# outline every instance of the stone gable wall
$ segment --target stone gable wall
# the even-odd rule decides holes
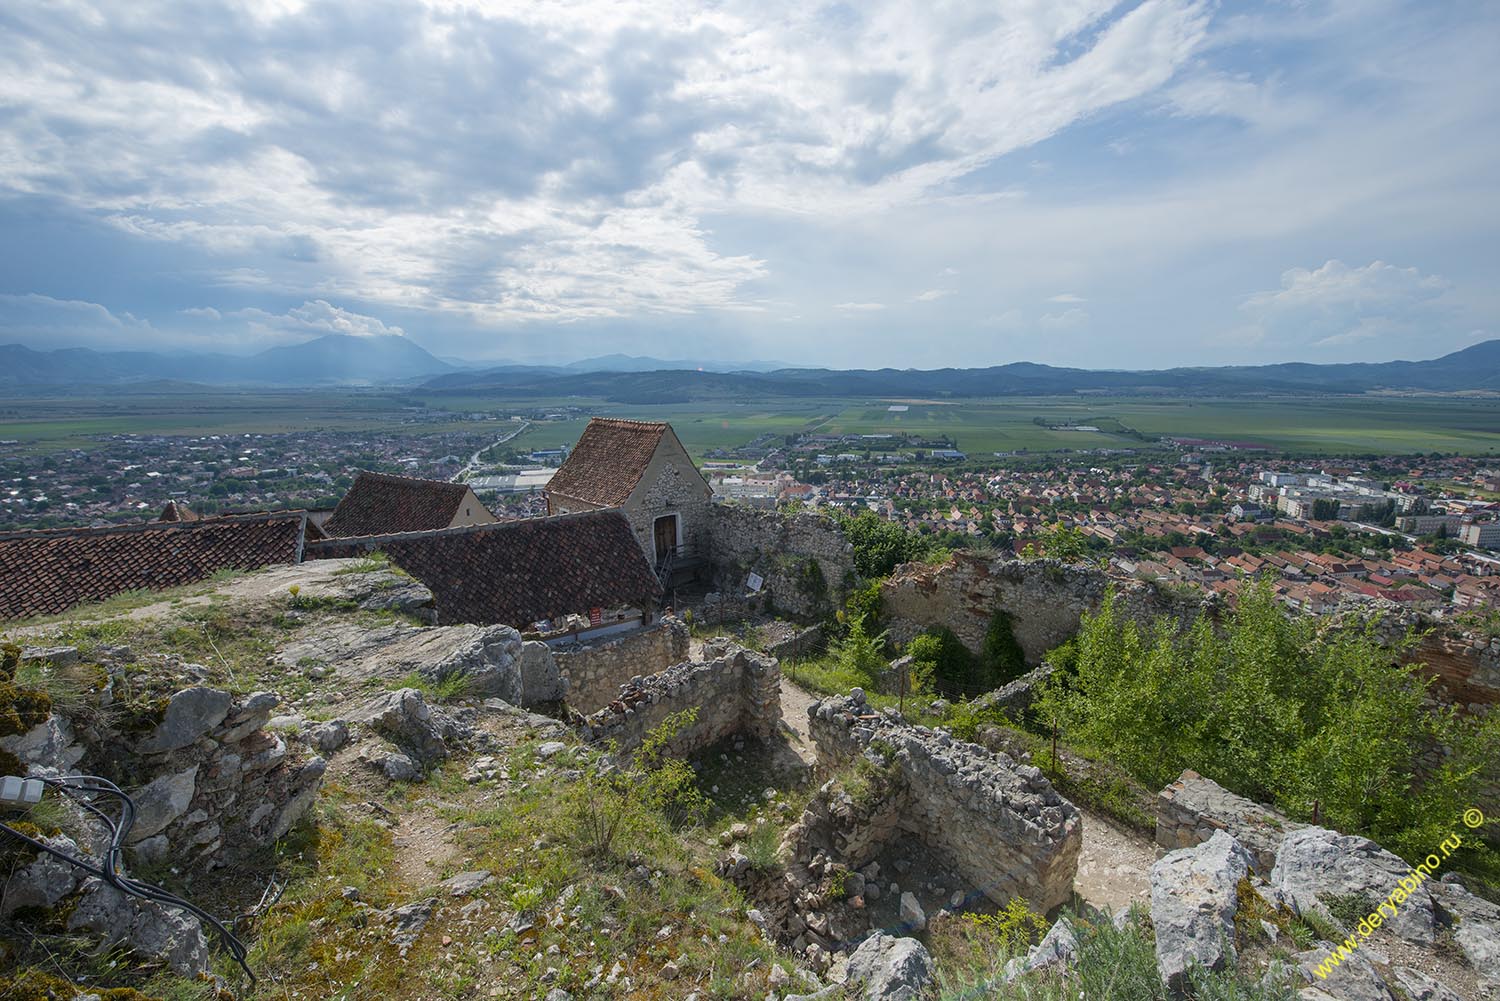
[[[597,643],[555,647],[552,652],[562,676],[568,680],[566,699],[570,705],[585,713],[593,712],[618,698],[621,687],[635,678],[656,673],[688,659],[690,641],[687,627],[681,620],[669,616],[657,624],[616,639],[606,639]]]
[[[866,751],[889,757],[901,774],[894,811],[899,818],[891,835],[918,837],[953,861],[959,875],[998,904],[1019,895],[1046,912],[1063,905],[1072,893],[1082,839],[1080,811],[1057,793],[1040,770],[979,746],[955,740],[946,733],[904,723],[897,717],[873,710],[858,690],[850,696],[826,699],[809,707],[809,724],[821,767],[833,768]],[[805,831],[788,834],[793,843],[861,846],[860,855],[870,854],[867,839],[846,830],[816,837]],[[818,821],[816,811],[804,817],[804,825]],[[884,818],[888,812],[876,809],[870,815]]]
[[[654,538],[654,521],[660,515],[677,514],[680,520],[681,544],[691,552],[702,552],[706,546],[710,525],[711,491],[687,454],[670,435],[665,435],[654,453],[637,486],[622,508],[650,562],[655,563]]]
[[[600,743],[615,742],[619,752],[628,756],[639,747],[646,735],[676,713],[695,707],[699,711],[695,725],[683,731],[667,746],[670,754],[687,755],[736,733],[761,740],[771,737],[781,716],[779,663],[771,658],[720,640],[705,645],[705,661],[682,663],[622,686],[610,704],[586,717],[579,730],[585,741]]]
[[[778,611],[806,619],[820,618],[841,605],[855,574],[852,547],[838,525],[828,517],[811,512],[789,514],[732,503],[718,503],[711,506],[709,556],[714,568],[714,584],[722,591],[737,595],[745,593],[747,575],[753,571],[765,578],[763,590]],[[806,572],[809,561],[815,564],[823,580],[821,595],[808,586]]]

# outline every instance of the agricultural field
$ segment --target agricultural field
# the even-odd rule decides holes
[[[0,449],[36,453],[89,447],[108,435],[270,434],[314,430],[358,432],[380,430],[416,435],[463,430],[503,433],[505,424],[469,416],[482,412],[577,408],[578,417],[532,424],[510,444],[518,450],[572,445],[590,414],[671,422],[693,455],[744,444],[765,433],[781,435],[810,431],[834,434],[908,433],[948,437],[970,454],[1108,447],[1139,447],[1163,435],[1232,440],[1297,454],[1452,452],[1485,456],[1500,451],[1500,400],[1450,397],[1346,397],[1247,400],[1056,397],[926,401],[922,400],[776,399],[633,406],[581,398],[508,400],[484,396],[432,399],[391,390],[250,391],[119,394],[95,399],[13,398],[0,405],[0,440],[13,441]],[[419,412],[423,404],[448,413]],[[1097,431],[1071,430],[1082,424]]]

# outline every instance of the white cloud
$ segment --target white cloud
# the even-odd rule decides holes
[[[928,302],[937,300],[954,294],[955,290],[951,289],[935,288],[924,291],[913,298],[913,301],[920,302]]]
[[[834,305],[833,308],[837,310],[853,312],[870,312],[883,310],[887,307],[882,303],[876,302],[854,302],[850,301]]]
[[[1082,308],[1075,307],[1054,313],[1047,313],[1040,316],[1037,322],[1039,327],[1046,329],[1062,331],[1076,329],[1086,324],[1090,318],[1090,314]]]
[[[126,313],[116,314],[99,303],[79,300],[64,300],[38,294],[0,294],[0,338],[25,340],[38,347],[87,346],[106,349],[123,350],[136,347],[140,340],[151,338],[155,332],[150,323]]]
[[[1086,298],[1073,293],[1061,293],[1048,298],[1048,302],[1059,304],[1077,304],[1087,302]]]
[[[208,306],[181,310],[184,315],[224,325],[244,339],[291,342],[332,334],[355,336],[405,336],[405,331],[401,327],[387,324],[380,319],[335,306],[322,299],[305,302],[282,313],[274,313],[254,307],[225,312]]]
[[[1314,269],[1294,268],[1282,273],[1281,288],[1252,294],[1244,299],[1241,308],[1253,317],[1267,339],[1299,339],[1316,347],[1338,347],[1385,337],[1403,338],[1442,331],[1451,322],[1451,309],[1441,301],[1451,284],[1438,275],[1424,275],[1415,267],[1399,267],[1377,260],[1361,267],[1350,267],[1335,258]]]
[[[0,125],[0,190],[63,201],[136,236],[203,249],[224,285],[454,313],[492,324],[532,320],[581,320],[754,306],[749,289],[775,266],[754,253],[721,250],[705,218],[785,213],[835,221],[920,202],[997,158],[1044,140],[1075,121],[1161,87],[1201,44],[1209,20],[1204,0],[1145,0],[1121,14],[1114,0],[1089,0],[998,9],[926,7],[892,0],[833,9],[780,0],[590,2],[497,5],[439,0],[371,13],[364,5],[275,2],[231,6],[210,16],[170,1],[152,15],[148,32],[130,7],[85,0],[69,8],[25,7],[11,17],[14,43],[0,50],[0,84],[9,108]]]

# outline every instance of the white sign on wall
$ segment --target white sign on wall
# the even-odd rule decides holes
[[[750,593],[758,593],[761,589],[764,583],[763,576],[753,572],[748,575],[747,582]]]

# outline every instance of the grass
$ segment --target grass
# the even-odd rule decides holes
[[[471,694],[473,680],[466,675],[454,673],[435,680],[414,671],[405,676],[388,682],[385,687],[392,691],[407,688],[414,688],[420,691],[426,696],[438,702],[447,702],[464,698]]]
[[[1051,967],[1035,971],[1006,984],[999,981],[1007,960],[1024,953],[1030,937],[1018,937],[999,922],[988,924],[963,918],[936,923],[928,935],[937,966],[936,1001],[1071,1001],[1081,998],[1115,1001],[1167,1001],[1168,995],[1157,972],[1154,941],[1136,912],[1119,930],[1109,920],[1093,920],[1068,914],[1079,944],[1076,960],[1066,975]],[[1201,1001],[1293,1001],[1295,995],[1287,986],[1266,985],[1232,970],[1214,973],[1196,969],[1191,976],[1191,996]]]

